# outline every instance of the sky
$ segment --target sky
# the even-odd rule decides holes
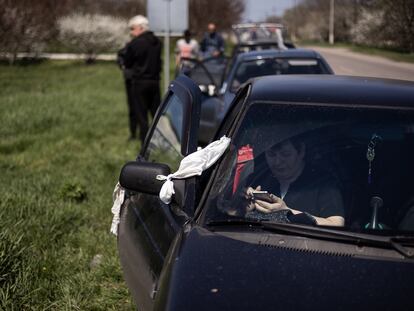
[[[245,0],[246,7],[244,17],[243,19],[245,22],[250,21],[255,22],[264,21],[267,16],[276,15],[281,16],[285,10],[291,7],[295,4],[295,0]]]

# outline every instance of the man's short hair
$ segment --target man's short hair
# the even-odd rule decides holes
[[[149,28],[149,24],[148,20],[145,16],[141,15],[137,15],[137,16],[132,17],[129,21],[128,25],[129,27],[138,26],[142,27],[144,30],[148,30]]]

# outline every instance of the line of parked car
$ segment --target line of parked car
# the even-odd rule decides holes
[[[411,294],[414,290],[414,197],[412,182],[414,170],[414,83],[397,80],[336,76],[324,58],[314,51],[295,48],[281,39],[281,25],[255,25],[234,27],[243,39],[230,59],[186,60],[186,75],[180,75],[171,83],[137,159],[126,164],[121,170],[119,182],[124,192],[118,229],[118,250],[125,279],[139,310],[347,310],[351,309],[414,310]],[[199,164],[185,160],[202,145],[217,141],[224,136],[231,139],[230,145],[214,164],[205,167],[203,158],[198,159],[203,172],[175,179],[170,174]],[[169,205],[159,199],[166,179],[173,182],[174,195]],[[273,31],[270,37],[259,35],[268,28]]]

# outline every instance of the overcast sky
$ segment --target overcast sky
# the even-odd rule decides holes
[[[291,7],[295,4],[295,0],[245,0],[246,6],[244,17],[244,21],[260,22],[265,20],[267,16],[275,15],[279,15],[279,16],[283,14],[284,10]]]

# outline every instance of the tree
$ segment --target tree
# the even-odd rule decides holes
[[[125,18],[130,18],[136,15],[141,14],[145,15],[146,9],[146,0],[67,0],[70,4],[67,8],[66,15],[74,13],[108,15]]]
[[[396,0],[392,1],[381,0],[377,0],[379,7],[383,10],[382,30],[381,34],[385,42],[392,42],[392,46],[393,46],[406,52],[414,52],[414,0]]]
[[[351,42],[373,46],[382,47],[389,47],[408,52],[414,52],[414,0],[397,0],[393,1],[385,0],[335,0],[335,37],[336,41]],[[329,1],[323,0],[302,0],[298,5],[286,11],[283,17],[283,21],[293,32],[300,40],[317,40],[326,41],[327,37]]]
[[[120,18],[95,14],[86,14],[76,13],[71,15],[60,18],[58,22],[59,32],[59,38],[61,42],[71,47],[79,52],[87,55],[87,62],[90,63],[94,61],[97,53],[104,52],[111,50],[118,49],[124,45],[128,39],[127,24],[127,20]]]
[[[245,5],[244,0],[189,0],[190,29],[194,32],[200,34],[205,31],[209,22],[214,22],[219,30],[226,30],[230,29],[232,24],[240,22],[243,13],[245,9]]]
[[[0,0],[0,27],[0,37],[2,40],[0,47],[0,52],[5,52],[10,53],[9,59],[10,63],[14,62],[18,52],[39,52],[44,48],[45,44],[55,33],[55,29],[54,25],[57,17],[61,11],[63,6],[58,6],[54,0],[36,0],[38,1],[22,0],[17,1],[11,0]]]

